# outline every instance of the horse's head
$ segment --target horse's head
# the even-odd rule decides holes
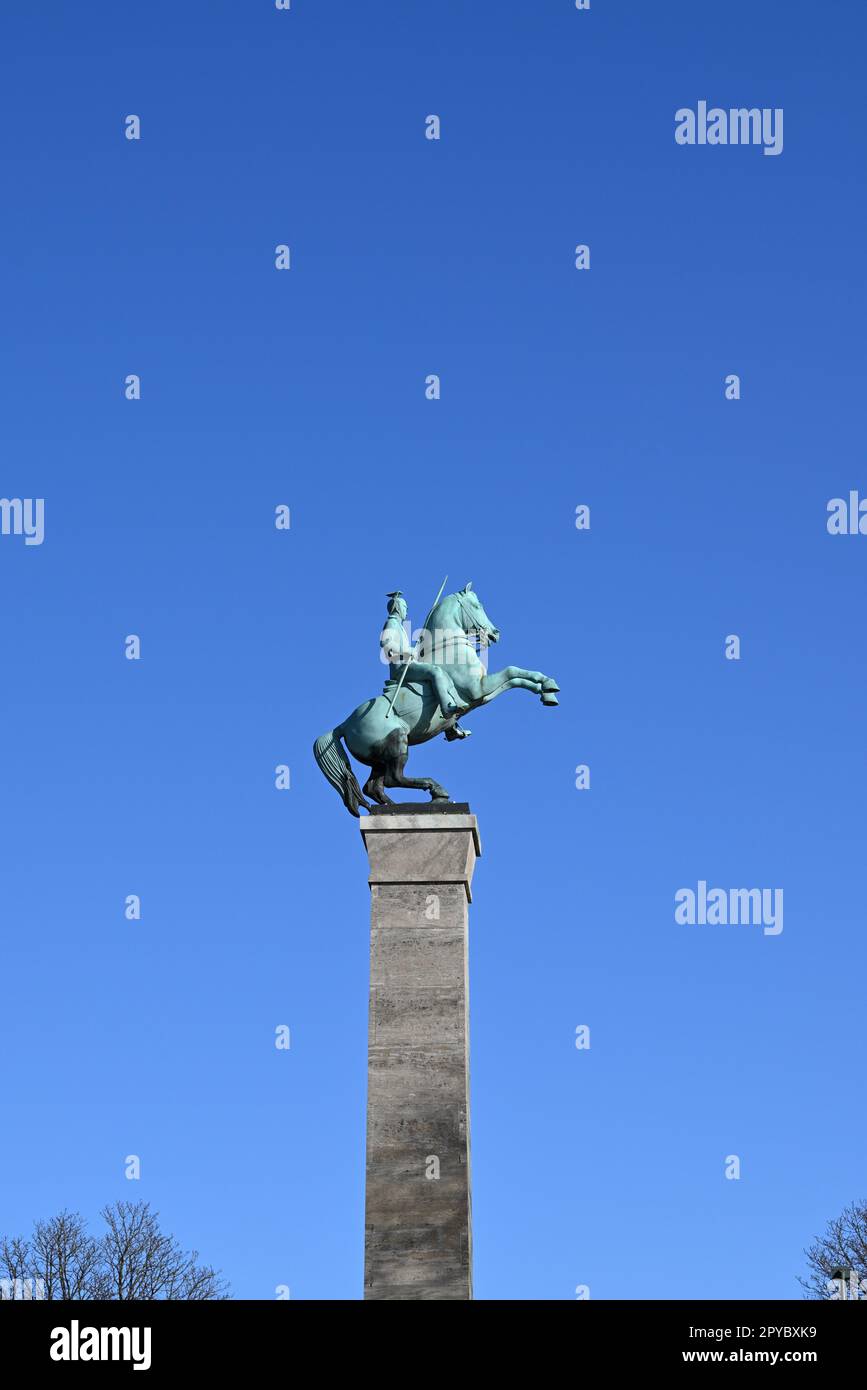
[[[454,595],[460,617],[460,622],[464,632],[477,636],[482,646],[492,645],[500,639],[500,631],[490,620],[478,596],[472,588],[472,583],[468,582],[463,589]]]

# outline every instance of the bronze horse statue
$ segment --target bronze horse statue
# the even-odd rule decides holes
[[[417,654],[418,659],[443,667],[464,707],[457,713],[443,714],[432,683],[411,680],[402,685],[394,676],[386,683],[383,694],[363,702],[339,725],[316,740],[313,751],[318,765],[353,815],[358,816],[360,807],[371,810],[367,797],[379,805],[393,804],[384,788],[404,788],[428,791],[433,801],[449,801],[449,793],[432,778],[406,778],[404,771],[410,746],[428,741],[443,732],[447,739],[467,736],[457,722],[469,710],[480,708],[505,691],[524,688],[539,696],[545,706],[557,705],[558,683],[541,672],[512,665],[489,674],[475,649],[498,642],[500,634],[469,582],[464,588],[441,599],[429,615]],[[372,770],[362,792],[344,748],[344,743],[354,758]]]

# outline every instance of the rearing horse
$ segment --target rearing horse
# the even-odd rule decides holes
[[[316,740],[313,751],[318,765],[353,815],[358,816],[360,806],[371,809],[365,795],[380,805],[393,804],[384,788],[407,788],[428,791],[433,801],[449,800],[448,791],[431,778],[407,778],[404,773],[409,747],[429,740],[444,732],[448,739],[466,736],[457,726],[457,720],[470,710],[482,706],[509,689],[527,689],[539,696],[545,706],[557,705],[558,683],[543,673],[511,665],[495,673],[487,673],[475,647],[497,643],[500,631],[492,624],[470,582],[463,589],[442,599],[430,614],[417,659],[442,665],[453,681],[460,699],[469,709],[444,717],[430,682],[403,684],[392,709],[390,705],[397,680],[387,680],[383,694],[360,704],[344,722]],[[362,792],[342,743],[358,761],[372,769]]]

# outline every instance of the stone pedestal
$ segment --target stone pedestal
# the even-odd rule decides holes
[[[468,904],[475,861],[480,852],[476,819],[465,805],[438,809],[435,804],[394,806],[363,819],[361,829],[370,864],[371,928],[366,1178],[365,1300],[468,1300],[472,1298],[468,990]]]

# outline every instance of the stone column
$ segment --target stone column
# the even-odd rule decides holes
[[[365,1300],[470,1300],[472,1293],[467,937],[471,879],[480,849],[476,819],[465,803],[412,803],[386,807],[363,819],[361,829],[370,864],[371,930],[366,1177]]]

